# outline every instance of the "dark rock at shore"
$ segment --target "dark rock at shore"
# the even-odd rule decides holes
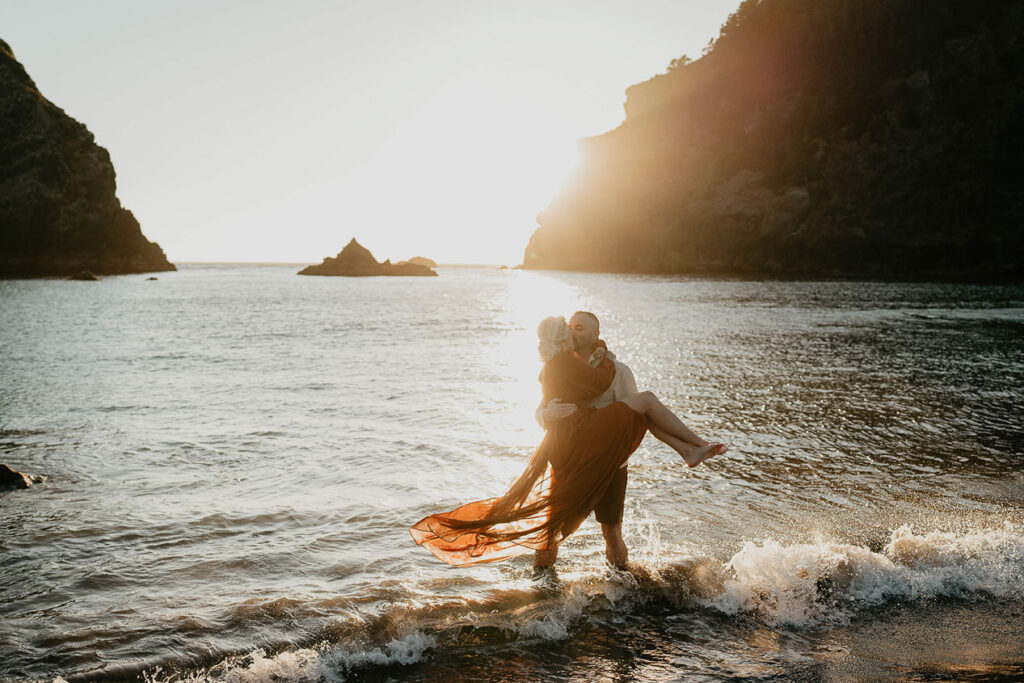
[[[377,261],[370,252],[353,238],[335,258],[327,257],[319,264],[309,266],[300,271],[299,275],[351,276],[437,276],[436,272],[429,267],[409,261],[392,264],[389,259],[382,263]]]
[[[955,0],[744,0],[703,58],[675,60],[667,72],[627,89],[625,123],[608,133],[581,141],[581,170],[543,213],[523,257],[526,268],[745,275],[1024,280],[1024,1],[1015,0],[968,3]]]
[[[175,270],[158,245],[146,239],[132,213],[121,206],[116,194],[115,174],[108,152],[97,144],[87,128],[42,96],[6,42],[0,39],[0,277],[68,276],[86,270],[103,275]]]
[[[95,274],[89,271],[82,271],[66,278],[66,279],[70,280],[83,281],[98,281],[99,279]]]
[[[28,475],[13,469],[5,464],[0,464],[0,489],[25,489],[31,487],[33,483],[33,478]]]

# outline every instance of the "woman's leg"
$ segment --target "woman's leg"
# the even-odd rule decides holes
[[[622,399],[630,408],[647,416],[649,420],[654,426],[671,435],[688,443],[700,446],[707,444],[707,442],[699,438],[681,422],[678,417],[662,404],[660,400],[650,391],[643,391]]]
[[[719,443],[710,443],[698,437],[690,430],[651,392],[645,391],[622,399],[630,408],[647,416],[651,433],[678,452],[689,467],[695,467],[708,458],[725,452],[725,446]]]
[[[655,426],[649,424],[648,428],[649,432],[658,439],[668,445],[679,453],[684,454],[692,453],[698,447],[674,436]]]

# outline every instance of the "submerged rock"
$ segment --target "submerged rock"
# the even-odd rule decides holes
[[[435,276],[438,274],[428,266],[408,261],[392,264],[389,259],[382,263],[377,261],[369,250],[362,246],[353,238],[335,258],[326,257],[321,264],[311,265],[302,270],[297,274],[304,275],[345,276]]]
[[[175,270],[158,245],[146,239],[132,213],[121,206],[116,194],[115,173],[108,152],[96,143],[91,132],[43,96],[7,44],[0,39],[0,277],[68,276],[86,270],[103,275]]]
[[[71,280],[84,281],[98,281],[99,279],[95,274],[89,271],[85,270],[86,271],[81,271],[65,279]]]
[[[33,482],[33,478],[26,474],[13,469],[5,464],[0,464],[0,489],[26,489],[32,486]]]

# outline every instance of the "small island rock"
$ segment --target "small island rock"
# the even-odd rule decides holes
[[[362,246],[353,238],[335,258],[326,257],[321,264],[312,265],[300,270],[299,275],[345,276],[353,277],[372,276],[434,276],[438,274],[428,266],[410,261],[393,264],[388,260],[382,263],[377,261],[369,250]]]
[[[419,256],[415,256],[407,260],[398,262],[398,265],[411,264],[424,266],[430,268],[434,268],[439,267],[437,263],[431,259]]]
[[[5,464],[0,464],[0,490],[5,489],[25,489],[31,487],[33,481],[32,477],[14,469]]]

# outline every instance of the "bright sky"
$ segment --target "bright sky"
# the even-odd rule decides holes
[[[578,138],[601,133],[621,123],[625,88],[665,70],[669,61],[685,53],[696,58],[740,0],[403,0],[302,1],[254,0],[95,0],[0,0],[0,32],[46,97],[89,128],[113,157],[121,203],[135,213],[147,237],[160,243],[172,261],[315,261],[336,253],[354,236],[381,260],[423,255],[443,263],[519,263],[536,218],[572,171]]]

